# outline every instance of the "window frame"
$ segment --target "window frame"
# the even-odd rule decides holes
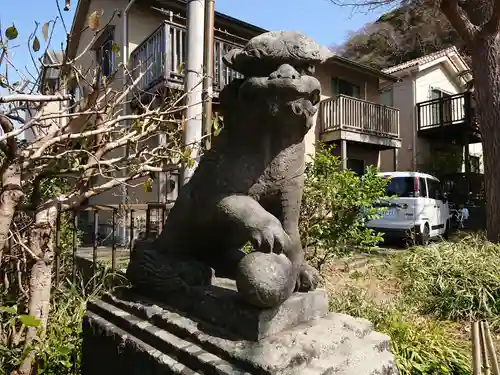
[[[113,50],[115,31],[114,26],[110,25],[102,32],[98,39],[95,43],[93,48],[95,55],[95,59],[97,63],[101,68],[99,79],[102,79],[102,77],[109,77],[116,73],[118,69],[117,54]],[[105,61],[107,66],[106,70],[104,67]]]
[[[343,78],[337,77],[332,77],[332,82],[331,80],[332,88],[332,95],[333,97],[337,97],[339,95],[343,95],[359,99],[364,99],[363,94],[361,89],[361,85],[352,82]],[[340,91],[341,84],[345,84],[356,90],[351,90],[353,91],[353,95],[342,93]],[[358,95],[356,96],[354,91],[358,90]]]
[[[438,200],[442,200],[443,196],[441,186],[439,181],[426,177],[427,186],[428,198],[431,199]],[[432,197],[431,191],[431,189],[429,185],[433,185],[428,183],[432,181],[432,182],[435,186],[435,191],[433,192],[432,193],[436,193]]]

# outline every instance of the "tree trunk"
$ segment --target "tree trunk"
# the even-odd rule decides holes
[[[1,179],[2,189],[0,195],[0,266],[1,268],[2,256],[2,251],[6,245],[9,234],[9,232],[17,207],[24,195],[21,186],[21,169],[19,164],[15,162],[10,163],[7,159],[1,171]]]
[[[487,238],[493,242],[500,242],[500,178],[496,177],[500,175],[500,63],[499,59],[500,53],[500,38],[495,35],[477,35],[472,46],[471,55],[472,67],[475,83],[475,94],[477,101],[479,124],[482,136],[484,167],[484,177],[486,194]]]
[[[57,214],[57,210],[55,206],[36,214],[35,221],[35,226],[29,235],[29,245],[31,250],[37,257],[36,261],[31,270],[29,286],[29,302],[28,306],[29,314],[38,319],[41,323],[39,327],[30,327],[27,329],[25,347],[30,347],[38,333],[42,340],[46,330],[50,306],[51,284],[52,268],[55,256],[54,241],[55,225]],[[35,364],[35,353],[32,349],[18,370],[18,375],[26,375],[35,374],[34,368]]]
[[[2,150],[4,151],[5,157],[0,170],[1,185],[0,200],[0,270],[2,265],[3,250],[5,247],[14,215],[17,207],[24,195],[22,189],[21,162],[18,157],[18,148],[17,141],[13,136],[1,144]],[[0,127],[4,134],[6,134],[14,130],[13,122],[7,117],[0,113]]]

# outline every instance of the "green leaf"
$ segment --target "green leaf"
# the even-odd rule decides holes
[[[13,40],[17,38],[18,36],[18,31],[14,24],[5,30],[5,35],[8,40]]]
[[[184,149],[183,154],[184,159],[190,159],[191,157],[192,150],[191,147],[188,146]]]
[[[59,347],[57,349],[58,354],[63,355],[61,356],[66,356],[70,354],[71,350],[71,348],[63,346]]]
[[[39,320],[31,315],[20,315],[19,318],[22,324],[28,327],[37,327],[41,324],[40,320]]]
[[[8,314],[13,315],[17,314],[17,307],[15,306],[0,306],[0,313],[3,312],[4,312]]]
[[[214,136],[218,136],[220,133],[222,129],[220,125],[220,119],[218,116],[214,118],[213,123],[213,134]]]
[[[40,42],[37,36],[35,36],[32,44],[32,47],[35,52],[38,52],[40,49]]]
[[[120,46],[118,44],[114,43],[112,45],[112,52],[117,55],[118,54],[120,53]]]
[[[150,177],[149,179],[145,181],[143,186],[144,188],[144,192],[149,193],[153,192],[152,191],[153,180]]]

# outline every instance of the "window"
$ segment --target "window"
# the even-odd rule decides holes
[[[344,95],[353,97],[357,98],[361,98],[361,90],[360,86],[339,78],[332,78],[332,92],[334,97],[338,95]]]
[[[380,104],[391,107],[394,105],[393,89],[391,87],[391,89],[381,92],[380,97]]]
[[[442,200],[441,188],[440,183],[436,180],[427,178],[428,192],[428,197],[432,199]]]
[[[413,177],[393,177],[390,181],[386,189],[386,193],[388,196],[409,197],[414,197],[414,181],[415,181]]]
[[[427,197],[427,187],[425,179],[421,177],[419,177],[419,197]]]
[[[480,157],[478,156],[469,155],[470,172],[473,173],[480,173]]]
[[[364,162],[363,160],[355,159],[348,158],[347,163],[347,168],[351,170],[357,174],[358,176],[362,176],[364,173]]]
[[[113,31],[109,30],[100,46],[96,51],[96,58],[98,63],[101,67],[101,76],[109,77],[114,73],[117,67],[116,62],[116,56],[113,50],[114,41],[113,40]]]

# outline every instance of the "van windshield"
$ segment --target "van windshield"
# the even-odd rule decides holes
[[[388,196],[409,197],[414,197],[414,177],[392,177],[386,189],[386,193]]]

